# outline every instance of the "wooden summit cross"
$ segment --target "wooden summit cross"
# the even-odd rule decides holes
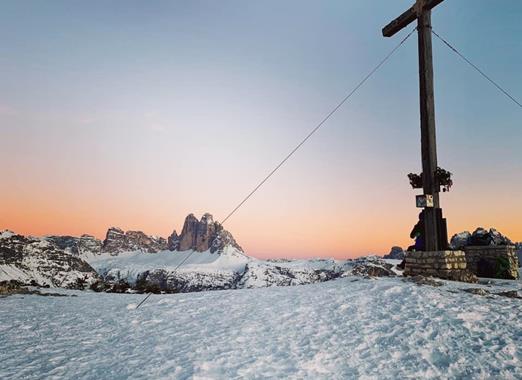
[[[419,66],[421,137],[422,169],[422,184],[424,196],[433,197],[433,206],[424,208],[425,246],[425,251],[434,251],[447,249],[447,234],[440,207],[439,198],[440,184],[436,177],[437,163],[435,117],[433,79],[432,45],[431,26],[431,9],[444,1],[442,0],[416,0],[415,4],[405,12],[382,29],[383,36],[391,37],[417,19]]]

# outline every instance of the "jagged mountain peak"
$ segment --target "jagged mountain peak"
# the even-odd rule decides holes
[[[211,213],[204,213],[199,220],[193,213],[189,213],[185,218],[181,233],[177,234],[177,230],[173,230],[172,234],[166,239],[147,235],[140,231],[125,231],[117,227],[113,227],[109,228],[102,246],[102,252],[107,252],[113,254],[117,254],[129,251],[138,251],[154,253],[164,250],[177,251],[184,251],[193,250],[199,252],[203,252],[208,250],[212,253],[216,253],[221,254],[228,245],[240,252],[243,253],[242,249],[237,243],[231,233],[223,229],[220,223],[216,222]]]
[[[112,227],[107,230],[105,241],[104,239],[101,251],[113,254],[117,254],[129,251],[141,251],[151,253],[162,251],[167,249],[167,240],[163,238],[154,236],[150,236],[141,231],[136,231],[130,230],[125,232],[121,229],[117,227]]]
[[[135,252],[156,253],[162,251],[184,251],[193,250],[199,252],[209,251],[210,253],[225,254],[230,254],[229,246],[240,255],[244,255],[243,250],[235,240],[231,233],[223,228],[220,223],[216,222],[211,213],[204,213],[200,220],[192,213],[186,216],[180,235],[175,229],[167,239],[147,234],[138,230],[130,230],[126,231],[119,227],[115,226],[108,228],[103,242],[91,235],[84,234],[79,237],[71,236],[59,236],[51,235],[36,239],[42,244],[49,243],[69,254],[85,257],[95,256],[105,253],[116,255],[126,252]],[[0,239],[5,239],[17,235],[13,232],[8,230],[0,231]]]
[[[203,223],[209,224],[214,223],[214,222],[212,214],[208,213],[206,213],[202,216],[201,221]]]
[[[230,232],[224,230],[220,223],[214,221],[213,216],[209,213],[205,213],[199,221],[193,214],[189,214],[186,218],[180,235],[174,234],[169,237],[172,249],[181,251],[192,250],[203,252],[208,250],[212,253],[216,252],[221,253],[225,247],[229,245],[242,252],[244,251],[237,243]]]

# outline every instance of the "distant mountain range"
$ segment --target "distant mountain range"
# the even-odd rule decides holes
[[[207,213],[199,220],[192,214],[187,216],[180,234],[175,231],[167,238],[148,235],[140,231],[125,231],[116,227],[109,228],[103,241],[89,235],[83,235],[79,237],[66,236],[27,237],[8,231],[0,232],[0,281],[15,280],[25,284],[83,289],[89,287],[94,290],[120,292],[128,291],[183,292],[206,290],[296,285],[326,281],[345,275],[355,269],[356,274],[395,275],[391,265],[377,258],[354,260],[315,259],[311,260],[259,260],[246,255],[231,233],[227,231]]]
[[[141,231],[125,231],[116,227],[109,228],[103,241],[89,235],[32,237],[19,235],[7,230],[0,233],[0,281],[14,280],[24,284],[82,289],[89,288],[98,291],[123,292],[184,292],[208,290],[299,285],[326,281],[347,275],[392,276],[398,273],[395,267],[388,261],[375,257],[369,257],[353,260],[314,259],[308,260],[260,260],[247,256],[230,232],[226,230],[207,213],[199,220],[192,214],[187,216],[180,234],[175,231],[167,238],[148,235]],[[386,259],[402,260],[404,253],[400,247],[393,247]],[[452,239],[452,243],[462,240],[463,234],[458,234]]]
[[[79,237],[67,236],[47,236],[43,238],[59,248],[75,256],[87,258],[106,253],[116,255],[126,252],[137,252],[156,253],[162,251],[182,251],[193,250],[199,252],[210,250],[211,253],[222,251],[228,244],[241,252],[241,247],[237,244],[231,233],[225,230],[218,222],[214,222],[211,214],[206,213],[199,221],[193,214],[187,215],[180,235],[175,231],[166,239],[158,236],[148,235],[141,231],[124,231],[116,226],[108,229],[105,239],[102,241],[90,235],[83,235]]]

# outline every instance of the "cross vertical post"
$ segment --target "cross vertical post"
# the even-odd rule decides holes
[[[421,144],[423,190],[425,195],[433,195],[433,207],[425,208],[424,213],[425,235],[425,247],[426,251],[435,251],[439,250],[438,243],[439,242],[436,209],[440,207],[439,198],[439,189],[435,175],[437,167],[435,116],[433,77],[432,45],[431,30],[431,10],[424,10],[420,8],[417,25],[418,33],[419,67],[420,101]]]
[[[382,32],[384,37],[390,37],[417,19],[419,64],[420,110],[422,170],[423,194],[433,196],[433,207],[424,207],[425,251],[434,251],[447,248],[441,246],[443,240],[448,238],[443,236],[444,232],[440,231],[439,220],[442,216],[439,199],[440,186],[436,176],[437,164],[435,114],[433,76],[433,68],[431,22],[431,9],[439,4],[444,0],[416,0],[415,4],[400,16],[383,28]]]

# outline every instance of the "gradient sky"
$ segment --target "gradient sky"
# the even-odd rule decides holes
[[[0,226],[25,234],[94,234],[102,239],[109,225],[164,236],[180,229],[186,214],[209,212],[221,220],[408,31],[389,39],[381,37],[381,28],[411,5],[414,0],[262,1],[12,1],[0,3],[0,156],[2,171],[0,186]],[[420,171],[420,142],[416,38],[411,38],[383,68],[225,225],[249,254],[260,257],[345,257],[387,252],[392,245],[410,245],[408,234],[419,213],[405,174]],[[522,240],[522,111],[434,38],[435,80],[439,164],[454,173],[454,188],[440,198],[451,232],[494,226],[515,240]],[[433,27],[517,97],[522,99],[522,0],[446,0],[433,13]]]

